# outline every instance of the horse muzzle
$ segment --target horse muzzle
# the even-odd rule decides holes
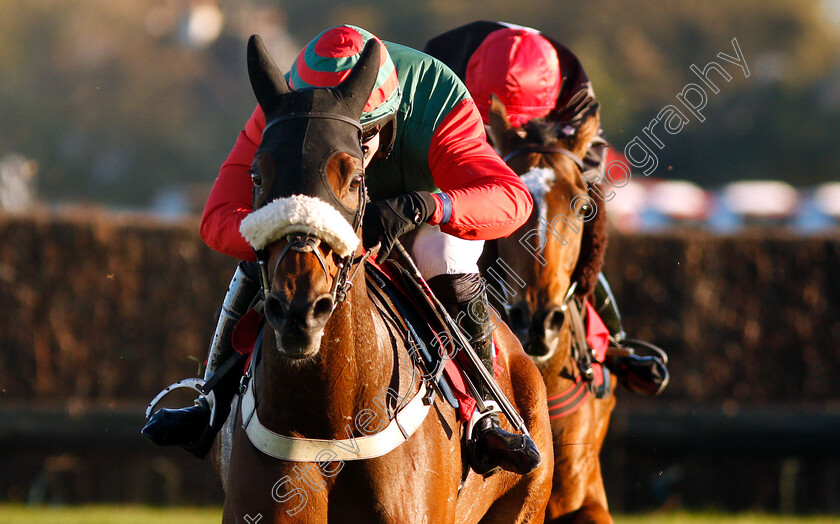
[[[560,333],[565,323],[566,316],[565,307],[553,305],[540,310],[531,315],[528,313],[530,309],[528,303],[522,302],[509,307],[509,315],[512,329],[519,339],[527,353],[532,356],[544,358],[553,354],[559,341]]]
[[[281,354],[292,359],[303,359],[315,356],[319,350],[324,332],[324,328],[334,308],[334,300],[330,294],[323,294],[312,300],[297,300],[287,301],[272,292],[266,299],[264,306],[265,319],[275,333],[276,347]]]

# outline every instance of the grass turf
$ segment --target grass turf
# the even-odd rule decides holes
[[[138,506],[112,506],[102,505],[80,506],[30,506],[1,504],[0,509],[0,524],[170,524],[204,524],[221,522],[221,508],[157,508]]]
[[[761,524],[833,524],[840,523],[840,516],[809,516],[781,515],[757,513],[749,513],[733,514],[709,512],[681,512],[653,513],[630,515],[614,515],[615,524]]]

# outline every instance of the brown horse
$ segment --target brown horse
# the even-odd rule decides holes
[[[496,148],[514,171],[526,178],[535,200],[534,212],[526,225],[509,237],[489,244],[482,259],[482,273],[495,275],[499,310],[507,312],[507,319],[542,373],[548,393],[555,457],[553,487],[545,522],[611,522],[600,467],[599,455],[615,402],[612,392],[615,380],[604,398],[598,399],[589,391],[586,378],[572,351],[571,302],[584,298],[593,291],[602,262],[606,241],[604,210],[594,208],[599,203],[586,197],[587,190],[579,165],[599,127],[598,108],[591,109],[573,135],[558,140],[554,124],[537,119],[518,129],[511,128],[501,101],[493,99],[490,113],[490,134]],[[576,283],[573,293],[569,293],[571,283]]]
[[[462,426],[453,410],[438,394],[429,407],[421,401],[428,387],[412,366],[404,329],[390,317],[386,300],[371,297],[374,286],[365,280],[365,254],[358,241],[365,191],[358,120],[376,77],[379,48],[369,44],[351,74],[337,87],[291,91],[257,37],[252,37],[247,51],[251,84],[268,121],[254,161],[255,211],[243,222],[242,233],[258,250],[264,275],[266,325],[259,355],[214,450],[214,460],[225,490],[223,522],[285,522],[410,523],[543,522],[550,489],[552,450],[544,386],[539,373],[511,331],[501,327],[495,332],[504,371],[498,383],[519,411],[543,458],[543,465],[524,477],[503,471],[484,479],[463,467]]]

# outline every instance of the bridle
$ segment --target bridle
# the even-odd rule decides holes
[[[571,356],[586,381],[590,381],[592,377],[592,357],[589,353],[584,335],[585,331],[581,317],[581,309],[575,298],[578,282],[571,282],[560,309],[567,319],[571,317],[573,332],[572,351]],[[519,156],[530,153],[539,153],[560,154],[572,160],[579,170],[579,174],[583,175],[585,168],[582,159],[565,147],[553,145],[529,144],[516,149],[506,154],[502,159],[506,163]],[[553,349],[546,355],[538,358],[543,361],[553,357]],[[587,193],[592,191],[587,183]]]
[[[531,144],[516,149],[510,152],[503,157],[503,161],[506,163],[515,158],[524,154],[533,153],[554,153],[563,155],[572,160],[578,168],[581,173],[584,171],[584,166],[583,162],[579,157],[569,150],[561,146],[551,145],[545,145]]]
[[[565,324],[569,326],[571,333],[570,357],[579,371],[579,375],[568,388],[547,399],[549,414],[551,420],[567,416],[575,412],[591,394],[599,394],[593,381],[595,373],[593,368],[594,357],[586,339],[586,331],[582,314],[583,307],[575,295],[579,282],[571,282],[560,308],[564,315]],[[581,159],[563,146],[531,144],[516,149],[502,157],[505,163],[524,154],[535,153],[561,154],[575,163],[591,197],[592,189],[584,174],[585,167]],[[551,348],[548,354],[535,358],[539,362],[547,361],[554,357],[555,348]]]
[[[298,462],[316,462],[326,450],[338,461],[354,461],[379,457],[388,453],[409,439],[425,420],[433,404],[427,401],[433,391],[428,383],[423,382],[424,386],[396,411],[384,429],[358,437],[352,436],[348,439],[316,439],[282,435],[271,430],[263,424],[258,413],[254,370],[258,364],[261,342],[257,342],[249,369],[240,382],[240,412],[242,427],[253,446],[261,452],[277,459]],[[330,293],[333,300],[333,309],[346,300],[355,276],[365,266],[364,261],[379,251],[376,247],[355,257],[355,250],[342,257],[333,250],[333,255],[337,260],[338,272],[333,280]],[[280,252],[272,274],[276,274],[280,263],[290,251],[313,252],[329,281],[330,277],[326,261],[320,249],[321,238],[311,233],[290,233],[283,237],[287,242]],[[363,175],[358,189],[358,204],[351,223],[354,233],[359,236],[368,195]],[[270,291],[267,268],[268,254],[266,248],[257,252],[264,300]],[[360,129],[359,123],[342,116],[325,113],[307,113],[283,117],[282,121],[292,118],[330,118],[347,122]],[[337,200],[334,189],[328,184],[333,197]],[[277,123],[273,120],[266,128]]]
[[[369,250],[358,256],[351,254],[342,258],[334,254],[337,259],[338,272],[333,280],[330,291],[334,309],[342,302],[346,300],[348,293],[352,287],[354,278],[365,259],[369,258],[373,253]],[[284,258],[290,251],[303,252],[310,252],[315,255],[327,279],[331,278],[324,258],[319,248],[321,240],[315,235],[303,233],[292,233],[284,237],[287,243],[281,251],[271,274],[276,274],[277,269]],[[344,115],[325,112],[303,112],[283,115],[269,121],[263,129],[263,138],[268,129],[281,122],[296,119],[328,119],[341,121],[351,125],[359,131],[359,142],[362,146],[362,127],[360,122]],[[367,187],[363,174],[358,191],[359,201],[352,220],[352,227],[357,236],[361,227],[367,200]],[[264,249],[256,252],[260,270],[263,298],[267,297],[271,289],[267,268],[268,258],[268,251]],[[357,266],[351,275],[350,271],[353,266]],[[336,198],[334,191],[330,190]]]

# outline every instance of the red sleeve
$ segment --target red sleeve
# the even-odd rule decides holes
[[[239,232],[239,226],[243,218],[252,211],[252,182],[250,176],[251,164],[262,137],[262,131],[265,126],[265,118],[259,104],[240,133],[233,148],[221,168],[212,188],[201,217],[200,232],[202,238],[208,246],[222,253],[243,260],[256,261],[255,252]]]
[[[450,196],[452,208],[449,223],[440,226],[442,231],[464,239],[487,240],[508,236],[526,222],[532,210],[533,202],[531,195],[520,179],[501,159],[487,142],[482,120],[472,99],[466,99],[456,105],[435,130],[429,150],[429,164],[435,185]],[[429,223],[438,224],[442,218],[442,210],[439,204],[437,211]]]

